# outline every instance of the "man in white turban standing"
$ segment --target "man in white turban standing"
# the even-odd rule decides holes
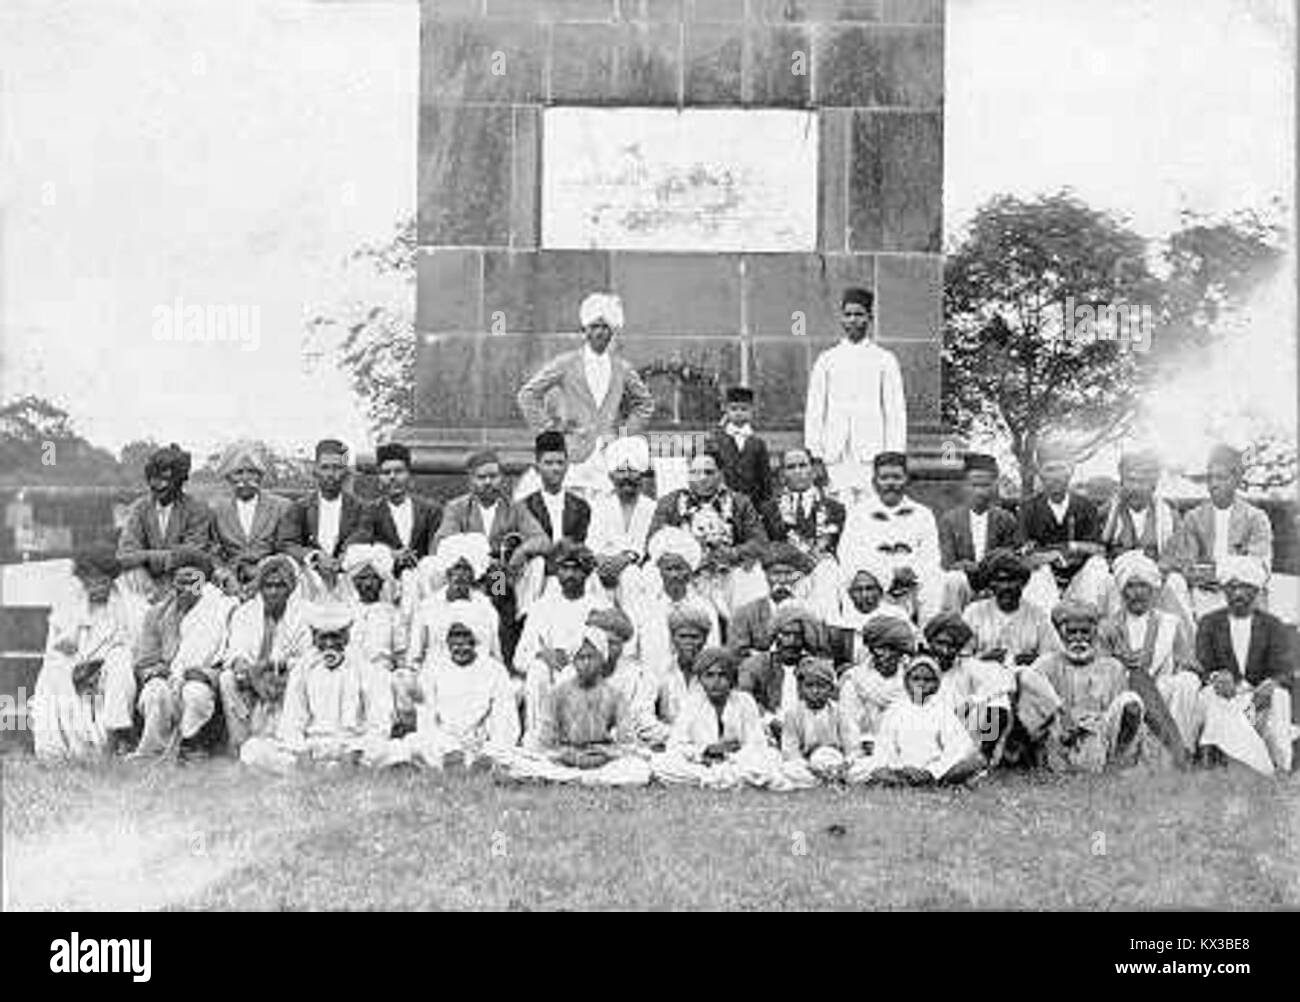
[[[572,462],[566,482],[568,488],[593,496],[609,490],[601,447],[624,431],[636,434],[654,414],[655,404],[650,391],[631,364],[610,351],[612,339],[625,325],[621,298],[609,293],[592,293],[581,304],[579,316],[586,345],[552,359],[520,388],[517,398],[521,412],[534,434],[549,430],[560,430],[568,436],[568,452]]]

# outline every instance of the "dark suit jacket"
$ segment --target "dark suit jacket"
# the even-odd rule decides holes
[[[159,523],[151,494],[146,494],[130,504],[118,543],[118,556],[123,557],[145,550],[167,550],[183,546],[212,551],[212,511],[202,500],[183,494],[175,501],[165,535]]]
[[[277,549],[290,555],[301,562],[309,552],[320,550],[320,545],[317,535],[320,505],[320,496],[316,491],[309,496],[296,500],[281,519],[277,531]],[[337,539],[331,556],[337,557],[341,555],[349,539],[356,531],[363,516],[364,508],[363,503],[353,495],[345,491],[341,495],[341,507]]]
[[[585,544],[592,511],[586,501],[571,492],[565,491],[562,518],[561,534],[564,539]],[[550,538],[553,530],[548,510],[539,490],[525,497],[522,502]]]
[[[1197,659],[1204,676],[1219,670],[1228,670],[1237,680],[1243,677],[1254,686],[1270,677],[1290,690],[1293,683],[1294,661],[1292,653],[1293,640],[1290,629],[1275,616],[1262,610],[1254,611],[1246,666],[1239,665],[1232,647],[1228,609],[1219,609],[1204,616],[1198,625],[1196,641]]]
[[[771,467],[768,448],[760,436],[752,434],[746,439],[744,449],[738,450],[734,440],[720,428],[710,434],[710,443],[717,451],[726,486],[733,491],[745,494],[759,509],[772,496]]]
[[[785,492],[780,490],[759,508],[769,540],[784,542],[790,538],[792,527],[784,521],[780,508],[780,501]],[[827,547],[828,553],[836,554],[843,531],[847,515],[844,505],[823,493],[819,503],[825,510],[827,523],[835,529],[834,534]],[[816,540],[816,513],[805,515],[801,509],[797,515],[793,528],[804,541],[811,543]]]
[[[1021,507],[1019,525],[1021,538],[1034,544],[1036,548],[1046,548],[1074,541],[1089,542],[1099,542],[1102,527],[1098,508],[1090,499],[1074,492],[1068,492],[1065,522],[1058,525],[1051,511],[1046,494],[1040,492],[1027,500]]]
[[[523,541],[542,539],[549,545],[550,536],[546,535],[528,508],[522,503],[498,499],[489,542],[490,550],[494,557],[501,555],[503,542],[506,536],[517,535]],[[457,497],[448,502],[434,541],[434,549],[444,538],[455,534],[484,532],[483,520],[472,495],[466,494]]]
[[[264,491],[259,491],[250,535],[245,534],[236,509],[233,496],[222,497],[212,505],[212,532],[214,543],[214,555],[218,563],[231,568],[239,564],[255,564],[276,551],[278,525],[292,504],[287,498]]]
[[[353,534],[347,542],[364,544],[381,543],[396,551],[404,548],[386,500],[382,496],[364,507]],[[432,553],[434,536],[440,526],[443,512],[438,503],[411,495],[413,512],[410,548],[418,557]]]
[[[948,571],[957,561],[971,561],[975,559],[975,553],[969,518],[970,506],[964,503],[945,512],[938,520],[939,542],[942,568]],[[989,508],[986,553],[998,548],[1017,548],[1021,542],[1019,528],[1016,517],[995,504]]]
[[[743,494],[731,492],[733,508],[733,542],[736,546],[749,542],[767,543],[768,539],[762,520],[751,501]],[[651,539],[657,531],[665,525],[680,526],[683,521],[678,512],[678,500],[682,494],[688,492],[690,488],[683,488],[669,493],[658,500],[648,535]]]

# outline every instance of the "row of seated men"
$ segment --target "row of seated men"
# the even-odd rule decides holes
[[[630,440],[611,447],[609,466],[616,491],[604,506],[626,538],[651,504],[645,547],[594,551],[561,531],[573,499],[561,494],[556,537],[537,541],[548,563],[509,653],[501,609],[518,610],[520,547],[493,552],[493,532],[503,515],[522,525],[531,512],[498,496],[487,506],[475,489],[500,478],[495,456],[470,460],[471,494],[458,501],[487,524],[457,532],[467,520],[452,501],[437,530],[435,550],[396,576],[403,550],[380,542],[355,542],[335,557],[321,549],[264,556],[247,582],[200,547],[162,549],[153,603],[132,633],[141,594],[115,576],[125,559],[91,554],[79,563],[79,591],[52,616],[50,648],[37,692],[38,749],[44,755],[81,754],[135,740],[137,755],[197,754],[213,719],[224,721],[227,741],[244,760],[281,769],[308,757],[358,756],[374,763],[417,761],[433,764],[468,753],[523,778],[640,782],[653,764],[663,776],[702,782],[751,781],[776,787],[808,781],[794,758],[809,766],[833,729],[838,779],[904,776],[967,777],[992,764],[1045,761],[1090,767],[1131,760],[1149,735],[1179,764],[1207,749],[1269,773],[1291,768],[1290,635],[1274,617],[1256,607],[1268,572],[1262,559],[1231,552],[1214,562],[1225,608],[1199,618],[1193,645],[1183,616],[1157,608],[1168,579],[1140,546],[1117,557],[1111,578],[1121,605],[1113,614],[1069,596],[1048,614],[1028,599],[1033,553],[996,547],[963,572],[978,596],[963,610],[924,614],[911,568],[870,549],[835,563],[793,541],[741,540],[727,529],[748,506],[744,496],[699,488],[718,475],[716,463],[693,461],[691,487],[652,504],[639,492],[647,458]],[[949,737],[889,739],[901,717],[909,728],[945,723]],[[959,746],[964,750],[949,766],[917,765],[916,755]],[[717,739],[687,754],[682,719]],[[725,698],[704,685],[710,667],[733,683]],[[737,602],[740,574],[757,575],[757,595]],[[877,464],[878,496],[887,497],[892,457]],[[972,749],[957,739],[949,717],[962,723]],[[737,738],[738,714],[759,724]],[[712,714],[681,714],[704,698]],[[829,684],[826,702],[803,690]],[[744,567],[746,544],[763,569]],[[725,708],[750,700],[756,714]],[[806,737],[807,713],[822,721]],[[934,692],[919,678],[934,669]]]

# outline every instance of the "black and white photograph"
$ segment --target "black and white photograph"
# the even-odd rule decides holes
[[[1297,4],[1291,0],[0,0],[0,911],[70,915],[6,968],[193,985],[176,943],[241,934],[219,912],[1140,912],[1067,934],[1064,915],[1000,934],[945,973],[956,978],[997,943],[1052,983],[1092,988],[1146,973],[1209,979],[1220,993],[1295,971],[1290,955],[1229,915],[1300,910],[1300,521],[1297,508]],[[904,972],[978,927],[882,925]],[[268,932],[295,954],[331,948],[289,919]],[[85,913],[135,912],[141,940]],[[294,981],[266,939],[267,986]],[[392,947],[361,921],[352,954]]]

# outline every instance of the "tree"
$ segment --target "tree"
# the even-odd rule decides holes
[[[1110,215],[1090,208],[1066,191],[1029,201],[1001,195],[979,210],[962,245],[948,258],[945,270],[944,416],[964,433],[991,433],[1007,438],[1021,470],[1023,490],[1031,489],[1034,456],[1041,439],[1049,432],[1070,429],[1085,453],[1123,434],[1135,412],[1142,381],[1141,354],[1119,340],[1098,339],[1094,327],[1076,328],[1076,320],[1084,310],[1155,303],[1158,284],[1146,265],[1144,240]]]
[[[1029,201],[1002,195],[981,207],[945,269],[944,413],[963,434],[991,434],[1008,441],[1020,469],[1023,491],[1032,489],[1036,448],[1045,435],[1068,437],[1083,458],[1131,433],[1146,391],[1215,339],[1225,315],[1274,274],[1284,259],[1284,230],[1249,211],[1215,222],[1189,213],[1163,248],[1154,248],[1115,217],[1090,208],[1066,190]],[[1116,331],[1091,319],[1114,307],[1144,307],[1140,324]],[[1107,340],[1101,335],[1126,334],[1142,338]],[[1148,261],[1161,265],[1157,277]]]
[[[0,407],[0,467],[9,481],[30,484],[91,484],[118,485],[126,482],[120,467],[112,454],[93,445],[77,433],[68,412],[49,401],[34,395],[27,395]]]
[[[353,304],[343,320],[320,314],[308,322],[309,335],[315,339],[330,329],[342,329],[343,336],[339,351],[339,362],[348,373],[353,389],[360,397],[373,431],[379,437],[413,418],[416,345],[414,319],[410,308]],[[418,246],[415,219],[411,218],[399,224],[393,237],[384,243],[363,245],[348,260],[365,262],[379,275],[391,275],[409,286],[415,282],[415,260]]]

